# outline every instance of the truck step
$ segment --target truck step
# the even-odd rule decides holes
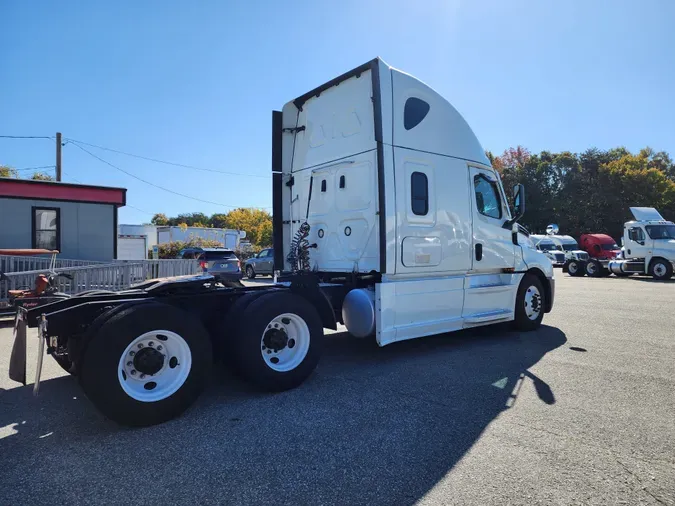
[[[465,326],[480,325],[486,323],[490,323],[505,320],[513,319],[513,312],[508,310],[497,310],[493,311],[481,313],[477,313],[469,316],[464,319]]]

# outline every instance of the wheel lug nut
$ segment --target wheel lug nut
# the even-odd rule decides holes
[[[127,364],[127,366],[132,366],[133,364],[133,362],[132,361],[128,361]]]
[[[151,341],[148,343],[150,347],[154,346],[154,342],[152,341]]]
[[[146,376],[145,374],[141,374],[140,377],[140,379],[144,379]]]
[[[267,352],[269,354],[271,354],[272,351],[268,349]]]
[[[161,351],[163,349],[162,345],[160,345],[155,348],[159,351]]]
[[[139,343],[138,346],[139,350],[141,348],[143,348],[143,344],[141,343]]]
[[[135,354],[135,352],[134,351],[130,351],[129,354],[130,356],[134,356]]]
[[[132,374],[130,375],[136,375],[137,373],[137,371],[136,370],[132,370],[130,373]]]

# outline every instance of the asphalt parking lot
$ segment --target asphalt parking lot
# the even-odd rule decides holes
[[[5,377],[11,345],[11,328],[0,329],[0,505],[89,503],[106,504],[478,504],[675,504],[675,282],[657,283],[645,278],[571,278],[557,271],[557,303],[538,332],[520,334],[502,325],[401,343],[380,349],[372,341],[354,339],[342,331],[330,335],[318,371],[301,388],[279,394],[260,394],[224,370],[217,370],[207,393],[181,418],[159,426],[134,430],[121,428],[100,416],[82,395],[76,383],[48,357],[40,396],[33,399],[31,387],[21,387]],[[36,344],[32,339],[28,359],[34,368]]]

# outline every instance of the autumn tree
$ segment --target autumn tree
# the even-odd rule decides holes
[[[158,226],[165,226],[169,224],[169,219],[166,215],[161,213],[154,214],[151,220],[151,224]]]
[[[8,166],[0,165],[0,177],[9,177],[14,178],[18,177],[18,174],[16,170]]]

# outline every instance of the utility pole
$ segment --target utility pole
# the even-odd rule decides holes
[[[62,134],[58,131],[56,134],[56,181],[60,182],[62,180],[61,159],[62,138]]]

